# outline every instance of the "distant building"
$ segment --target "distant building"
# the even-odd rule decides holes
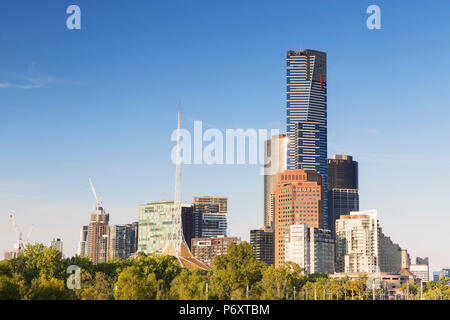
[[[80,239],[78,244],[77,255],[82,257],[87,255],[86,249],[86,245],[88,236],[88,226],[83,226],[80,232]]]
[[[379,272],[379,227],[376,210],[352,212],[350,215],[344,215],[336,220],[337,259],[336,268],[336,272],[341,273],[362,273],[360,272],[370,273]]]
[[[228,202],[228,197],[221,197],[205,196],[203,197],[194,197],[193,210],[193,224],[192,237],[199,238],[204,238],[222,236],[227,236],[227,224]]]
[[[114,225],[110,227],[109,240],[109,259],[116,259],[114,258],[126,259],[130,257],[134,253],[135,243],[135,227],[136,223],[132,224]]]
[[[323,228],[324,223],[323,212],[323,191],[322,176],[315,171],[311,171],[298,169],[299,170],[287,170],[278,174],[277,185],[275,192],[275,268],[285,263],[285,246],[286,236],[289,231],[290,226],[296,224],[305,224],[309,227]]]
[[[416,257],[416,264],[420,264],[418,265],[422,264],[429,265],[429,258],[427,257],[423,258],[419,257]]]
[[[19,252],[17,251],[4,251],[4,259],[9,260],[17,258],[19,256]]]
[[[429,268],[428,264],[411,264],[409,269],[415,276],[420,281],[425,283],[429,281]]]
[[[450,269],[443,268],[445,269],[441,269],[443,270],[433,272],[433,282],[438,282],[441,278],[445,277],[446,278],[450,278]]]
[[[381,271],[393,274],[397,274],[402,267],[402,250],[400,246],[392,241],[391,238],[386,236],[382,233],[380,227],[379,231],[380,235],[379,245],[380,247],[379,262],[379,266]]]
[[[353,211],[359,211],[359,200],[358,177],[358,163],[351,158],[353,157],[346,155],[334,155],[332,159],[327,159],[328,181],[327,187],[328,189],[328,203],[329,209],[328,228],[334,232],[336,218],[339,219],[340,215],[346,215]]]
[[[138,235],[139,225],[137,221],[131,224],[131,237],[132,241],[131,242],[131,246],[130,250],[132,255],[138,251]]]
[[[169,239],[172,233],[174,223],[173,223],[175,216],[180,208],[178,204],[173,201],[158,201],[139,206],[138,251],[147,254],[157,253],[161,254],[169,242]],[[186,203],[182,203],[181,206],[182,215],[183,233],[185,228],[186,222],[192,213],[193,208],[191,204]],[[186,241],[188,237],[184,234]]]
[[[226,254],[228,248],[231,243],[240,244],[240,238],[235,237],[231,237],[217,236],[219,237],[199,238],[193,238],[191,245],[191,251],[195,258],[208,265],[211,266],[213,265],[213,261],[215,256]]]
[[[409,283],[415,283],[412,274],[406,269],[402,269],[400,274],[390,274],[385,272],[369,273],[364,273],[368,278],[372,280],[372,285],[374,285],[375,289],[383,289],[387,294],[392,295],[397,294],[400,289],[404,284]],[[353,273],[336,273],[329,276],[332,279],[336,279],[349,278],[355,280],[359,279],[363,273],[355,272]]]
[[[86,250],[85,255],[89,257],[94,264],[105,262],[108,260],[109,228],[109,215],[101,206],[97,206],[93,213],[91,215],[91,220],[88,226],[88,230]]]
[[[333,237],[330,230],[315,228],[309,228],[304,224],[298,225],[291,225],[286,240],[286,262],[292,261],[296,263],[308,273],[334,273],[335,269],[334,262],[334,251],[335,245]]]
[[[53,248],[54,248],[62,253],[63,253],[63,242],[60,238],[56,238],[52,240],[51,243],[50,247]]]
[[[336,234],[337,248],[336,271],[348,273],[363,273],[386,272],[392,274],[397,274],[402,268],[402,255],[406,255],[399,245],[392,242],[390,238],[384,235],[378,221],[376,209],[365,211],[351,212],[350,215],[341,215],[340,219],[336,220]]]
[[[401,253],[401,268],[408,269],[410,269],[409,268],[411,264],[410,256],[407,250],[405,249],[403,249]]]
[[[348,155],[334,155],[332,159],[328,159],[327,163],[328,173],[328,177],[329,189],[337,188],[340,189],[358,189],[358,163],[353,160],[352,156]]]
[[[274,217],[275,195],[275,190],[277,186],[277,174],[286,170],[287,168],[287,151],[288,137],[284,133],[279,135],[275,135],[270,139],[265,142],[265,162],[264,187],[264,225],[267,226],[274,227]]]
[[[253,253],[257,261],[264,262],[269,265],[274,265],[274,230],[269,225],[260,229],[252,230],[250,232],[250,242],[253,248]]]
[[[285,239],[285,262],[293,262],[297,264],[304,269],[306,273],[311,273],[310,260],[310,247],[309,230],[308,226],[303,224],[293,225],[289,226],[289,231],[286,235]]]

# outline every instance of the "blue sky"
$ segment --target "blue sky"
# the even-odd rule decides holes
[[[336,153],[353,155],[360,168],[361,209],[377,209],[384,232],[415,256],[429,256],[434,270],[450,264],[448,233],[450,199],[448,195],[449,151],[450,51],[450,3],[446,1],[363,1],[340,2],[334,1],[174,1],[34,1],[10,0],[0,3],[0,156],[0,250],[11,250],[15,236],[8,220],[8,210],[15,209],[17,222],[26,234],[30,224],[35,225],[31,240],[47,243],[54,237],[62,237],[67,255],[75,253],[80,227],[88,222],[94,200],[88,184],[88,175],[92,177],[114,224],[136,221],[139,204],[173,197],[174,168],[170,159],[170,134],[175,127],[178,100],[182,101],[182,125],[191,130],[195,119],[217,128],[278,128],[285,132],[285,50],[309,48],[326,51],[328,55],[328,126],[329,157]],[[191,166],[183,166],[183,200],[190,201],[195,195],[223,195],[229,197],[231,234],[248,239],[249,230],[263,224],[263,179],[257,166]],[[65,9],[71,4],[80,5],[82,17],[82,30],[67,30]],[[372,3],[381,7],[382,30],[368,30],[366,9]]]

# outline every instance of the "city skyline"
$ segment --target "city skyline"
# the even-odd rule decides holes
[[[138,206],[148,202],[173,198],[173,165],[170,160],[170,134],[178,99],[183,100],[184,122],[189,130],[194,119],[203,120],[209,127],[224,128],[278,127],[284,133],[284,57],[286,50],[312,48],[327,52],[328,64],[329,158],[334,154],[350,154],[359,164],[361,210],[377,209],[387,233],[413,256],[430,256],[431,272],[450,265],[444,226],[449,222],[445,183],[448,153],[433,137],[448,137],[445,120],[450,111],[446,108],[449,64],[442,48],[432,41],[446,35],[437,22],[427,21],[427,27],[437,29],[433,37],[407,22],[418,14],[410,8],[386,3],[382,7],[386,13],[382,31],[377,35],[364,28],[364,4],[357,11],[330,2],[330,9],[343,14],[337,17],[326,11],[325,19],[350,20],[334,33],[329,27],[319,26],[316,34],[281,35],[293,25],[287,22],[270,33],[266,43],[261,30],[246,31],[258,36],[246,45],[243,38],[237,37],[238,45],[225,47],[235,39],[228,36],[222,44],[201,33],[191,47],[188,40],[197,38],[180,31],[181,22],[167,32],[174,38],[180,33],[185,37],[180,44],[185,53],[181,62],[176,53],[168,51],[174,43],[158,38],[153,40],[161,47],[143,46],[141,54],[131,53],[123,59],[115,53],[115,36],[123,42],[128,31],[137,31],[138,42],[124,40],[129,49],[140,48],[145,37],[154,34],[137,28],[146,21],[141,14],[128,26],[122,25],[111,33],[102,27],[100,21],[87,20],[86,29],[74,35],[51,24],[61,18],[49,4],[30,4],[38,13],[48,9],[49,22],[40,24],[27,13],[22,16],[42,27],[38,32],[49,32],[47,43],[54,52],[46,59],[42,47],[34,54],[13,55],[13,45],[0,54],[7,63],[2,71],[0,83],[20,84],[1,88],[1,127],[4,170],[0,177],[0,210],[4,213],[0,227],[0,250],[11,250],[15,237],[8,220],[9,210],[15,210],[17,223],[25,232],[32,223],[35,228],[30,240],[49,244],[52,238],[62,238],[66,256],[75,253],[81,226],[86,225],[94,202],[85,178],[93,176],[113,224],[132,223],[138,216]],[[230,235],[249,240],[249,230],[260,228],[263,223],[263,177],[258,174],[259,166],[183,166],[183,200],[199,195],[228,196]],[[0,35],[26,51],[37,41],[19,24],[6,17],[3,21],[17,28],[10,27]],[[243,20],[230,29],[236,37],[239,24],[249,26],[244,18],[258,18],[243,4],[241,13],[234,13]],[[418,79],[414,77],[416,60],[428,57]],[[95,16],[102,10],[101,6],[86,3],[81,7]],[[213,17],[204,17],[206,23],[212,23],[212,32],[225,36],[221,26],[212,22]],[[218,66],[216,84],[206,84],[204,79],[215,76],[207,70],[213,66]],[[424,107],[442,115],[428,125]],[[259,8],[256,13],[279,20],[281,10],[270,14]],[[441,10],[425,11],[438,17],[449,5],[441,1]],[[237,111],[245,109],[243,118],[228,115],[230,109]],[[396,40],[411,32],[417,36],[396,44]],[[304,23],[320,17],[317,8],[312,7],[312,17]],[[423,181],[439,187],[419,190]],[[177,67],[185,72],[171,84]],[[131,4],[124,14],[135,14],[138,8]],[[244,189],[252,190],[249,201],[241,194]],[[120,12],[114,3],[111,15],[118,17]],[[149,22],[156,28],[163,26],[162,21]],[[94,52],[102,44],[111,50]],[[197,55],[203,50],[210,54],[199,59]],[[101,35],[108,35],[98,44],[93,44]],[[18,8],[8,3],[8,8],[18,13]],[[24,88],[30,79],[35,88]],[[94,63],[99,65],[95,72],[89,71]],[[142,65],[142,72],[129,72]],[[222,183],[208,182],[208,176]],[[254,46],[254,55],[245,52]],[[75,66],[67,66],[68,61],[76,61]],[[420,4],[412,4],[413,9],[422,8]],[[262,22],[256,20],[257,27],[263,28]],[[352,40],[347,39],[346,32],[354,36]],[[224,65],[215,65],[224,58]],[[77,69],[87,73],[81,76]],[[168,66],[167,59],[175,66]]]

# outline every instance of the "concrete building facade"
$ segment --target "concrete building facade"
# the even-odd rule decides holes
[[[278,174],[278,183],[275,192],[275,225],[274,229],[275,233],[275,267],[285,263],[285,245],[286,235],[289,231],[290,226],[296,224],[305,224],[309,227],[323,228],[324,223],[323,212],[323,191],[322,176],[314,171],[296,169],[298,170],[287,170]]]
[[[285,171],[287,168],[287,151],[288,137],[284,134],[272,136],[272,139],[265,141],[265,162],[264,169],[265,167],[264,180],[264,225],[267,226],[274,227],[275,190],[277,186],[278,173]]]

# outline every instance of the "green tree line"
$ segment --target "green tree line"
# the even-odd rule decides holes
[[[357,279],[344,278],[340,279],[332,279],[326,274],[305,274],[298,265],[292,262],[277,268],[257,261],[253,256],[253,251],[250,244],[243,242],[237,245],[233,244],[227,249],[227,254],[215,257],[214,268],[210,271],[181,269],[175,257],[163,255],[147,255],[140,253],[137,257],[124,260],[115,260],[95,265],[86,257],[63,258],[62,253],[55,249],[39,244],[28,245],[18,258],[0,261],[0,300],[150,300],[154,299],[203,300],[207,299],[234,300],[250,299],[255,300],[274,300],[278,299],[315,300],[329,299],[338,300],[355,300],[381,298],[381,290],[371,290],[367,285],[367,276],[362,275]],[[450,279],[444,278],[435,284],[431,282],[423,287],[423,299],[450,299]],[[80,267],[81,288],[72,290],[66,285],[70,275],[66,270],[71,264]],[[410,299],[419,299],[420,293],[416,284],[402,285],[403,297]]]

